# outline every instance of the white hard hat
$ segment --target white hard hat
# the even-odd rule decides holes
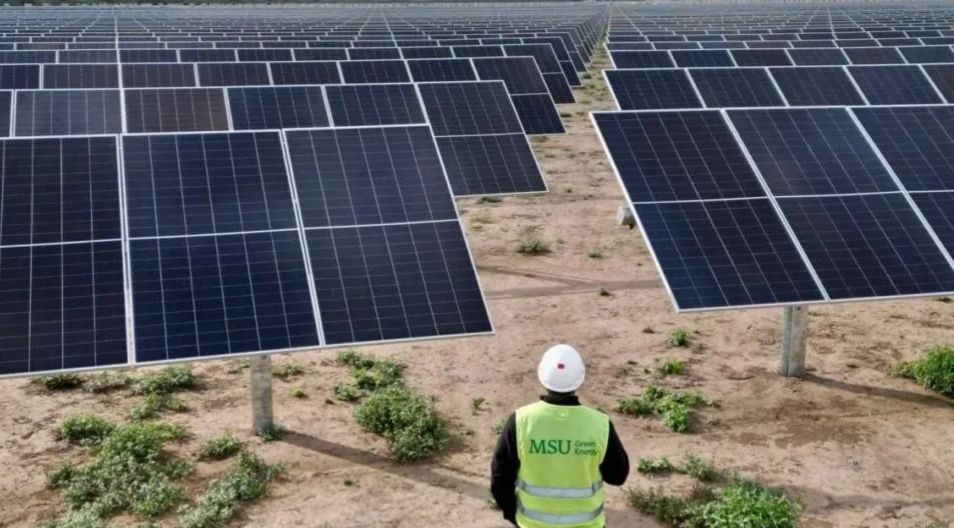
[[[543,356],[538,367],[538,378],[543,386],[553,392],[565,393],[572,392],[579,388],[584,381],[585,369],[582,359],[577,351],[571,346],[564,344],[560,344],[550,348]]]

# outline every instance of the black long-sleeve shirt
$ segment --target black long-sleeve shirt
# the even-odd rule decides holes
[[[516,509],[517,505],[515,486],[520,465],[517,446],[515,413],[510,415],[500,434],[493,457],[491,467],[491,492],[505,519],[515,524]],[[610,423],[607,449],[604,459],[600,466],[603,481],[608,484],[619,486],[625,483],[629,473],[629,459],[611,421]],[[576,395],[551,394],[540,398],[545,402],[556,405],[566,405],[577,406],[581,403]]]

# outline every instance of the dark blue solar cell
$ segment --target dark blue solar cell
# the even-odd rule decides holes
[[[930,193],[912,193],[912,198],[950,255],[954,255],[954,192],[932,192]]]
[[[18,92],[15,115],[15,135],[24,136],[103,134],[122,133],[120,95],[118,90],[61,90],[53,91],[42,90]]]
[[[685,70],[606,70],[605,74],[618,105],[621,110],[681,108],[696,108],[702,106]]]
[[[329,125],[320,86],[283,87],[268,87],[228,88],[228,94],[233,130],[249,130],[316,127]]]
[[[349,126],[411,124],[425,123],[424,114],[414,86],[409,84],[383,85],[346,85],[330,86],[326,89],[329,105],[335,126]]]
[[[552,73],[563,73],[560,65],[551,45],[547,44],[513,44],[511,45],[504,45],[503,49],[506,55],[515,57],[520,56],[533,56],[540,70],[543,74]]]
[[[294,60],[301,61],[325,61],[348,60],[347,50],[343,48],[311,48],[307,49],[294,49]]]
[[[403,60],[383,60],[381,61],[348,61],[339,63],[345,83],[351,84],[372,83],[385,83],[410,82],[410,76]]]
[[[14,139],[0,141],[2,162],[0,176],[0,245],[38,244],[113,239],[121,238],[120,221],[117,147],[114,137],[84,137],[80,138],[35,139]]]
[[[526,134],[530,135],[551,134],[561,134],[566,131],[552,98],[547,94],[534,95],[513,95],[511,99]]]
[[[120,51],[120,59],[122,63],[173,63],[178,61],[177,50],[165,49],[124,49]]]
[[[761,185],[720,113],[715,111],[633,113],[621,112],[594,113],[594,118],[610,155],[631,200],[637,202],[758,197],[765,195]]]
[[[941,65],[930,65],[924,66],[924,69],[937,88],[948,102],[954,101],[954,64],[945,64]]]
[[[57,52],[53,51],[47,51],[37,50],[35,51],[0,51],[0,64],[27,64],[52,63],[56,63]]]
[[[903,64],[904,60],[896,48],[844,48],[843,50],[850,60],[852,64],[858,65],[875,64]]]
[[[336,62],[325,61],[323,62],[279,62],[270,64],[274,84],[279,85],[308,84],[339,84],[341,80]]]
[[[943,63],[954,62],[954,53],[949,46],[922,46],[913,46],[899,47],[898,49],[909,63]]]
[[[442,83],[425,83],[419,85],[421,96],[435,136],[488,134],[523,133],[521,123],[502,83],[498,81],[484,82]]]
[[[839,106],[862,105],[866,103],[844,70],[839,67],[801,67],[797,68],[770,68],[770,72],[790,106]]]
[[[565,76],[561,71],[557,73],[544,73],[543,76],[548,91],[556,104],[570,104],[575,102],[575,98],[572,90]]]
[[[945,106],[941,107],[902,107],[858,108],[854,109],[855,114],[906,189],[910,191],[939,190],[954,190],[954,107]]]
[[[123,143],[129,237],[194,235],[294,228],[296,223],[280,138],[277,132],[252,133],[156,135],[150,136],[125,136]]]
[[[217,88],[209,89],[196,88],[194,89],[154,89],[124,90],[126,113],[126,127],[128,133],[221,130],[228,130],[229,126],[225,99],[222,89]]]
[[[803,49],[792,49],[787,51],[794,64],[800,66],[805,65],[809,66],[820,65],[843,65],[848,64],[848,58],[843,54],[841,49],[833,48],[807,48]]]
[[[12,97],[12,92],[8,91],[0,91],[0,136],[6,136],[10,135],[10,128]]]
[[[545,82],[533,58],[529,57],[501,57],[499,58],[489,58],[473,59],[473,64],[478,75],[481,80],[502,80],[505,84],[510,95],[523,94],[534,94],[549,93]]]
[[[874,105],[936,103],[943,102],[919,67],[914,65],[902,66],[852,66],[848,67],[850,73],[870,103]]]
[[[636,211],[641,225],[677,305],[682,310],[749,305],[822,301],[822,294],[768,199],[652,204],[636,204]]]
[[[496,135],[445,137],[437,138],[438,146],[455,196],[527,192],[539,192],[547,190],[532,150],[524,134]]]
[[[396,59],[401,59],[401,54],[399,48],[382,48],[370,47],[368,48],[354,48],[348,49],[348,60],[373,60]]]
[[[47,64],[42,66],[43,70],[43,88],[115,88],[119,87],[117,66],[109,64]]]
[[[454,221],[432,223],[308,230],[307,237],[325,341],[330,344],[338,344],[487,332],[492,330],[471,259],[459,223]]]
[[[195,63],[206,62],[233,62],[237,60],[236,51],[233,49],[180,49],[179,51],[182,62],[186,63],[197,62]]]
[[[421,59],[444,58],[449,58],[453,57],[453,53],[449,47],[428,46],[422,47],[404,47],[400,48],[402,58],[409,59]]]
[[[113,63],[117,61],[117,50],[107,49],[103,49],[99,50],[95,49],[89,50],[84,49],[80,50],[62,50],[57,52],[59,63]]]
[[[777,49],[735,49],[730,51],[734,58],[738,66],[786,66],[793,65],[785,50]]]
[[[267,63],[198,63],[197,67],[200,86],[233,86],[270,85]]]
[[[734,66],[732,58],[726,50],[679,50],[671,52],[677,66],[682,67],[729,67]]]
[[[769,188],[776,196],[898,191],[897,186],[845,108],[818,108],[813,109],[745,110],[730,110],[728,114]]]
[[[674,67],[675,65],[668,53],[664,51],[615,51],[610,54],[616,69],[628,69],[663,68]]]
[[[452,219],[458,218],[430,129],[424,126],[400,127],[299,131],[286,131],[286,139],[305,227],[343,226]]]
[[[28,247],[0,247],[0,338],[0,375],[116,365],[127,363],[126,327],[122,243],[117,241],[91,243],[59,244]]]
[[[196,86],[193,64],[127,64],[122,66],[123,88],[170,87],[191,87]]]
[[[789,198],[778,199],[781,208],[823,285],[832,299],[841,299],[938,293],[954,291],[954,271],[901,193],[887,194]]]
[[[784,106],[784,102],[769,75],[764,69],[730,69],[700,69],[690,70],[690,74],[705,104],[710,107],[748,107],[771,106]]]
[[[418,82],[466,81],[478,79],[470,61],[466,59],[424,59],[422,60],[408,60],[407,64],[410,70],[413,81]]]
[[[291,49],[237,49],[238,60],[244,62],[268,62],[289,61],[293,60]]]
[[[504,55],[502,48],[499,46],[490,46],[474,45],[472,46],[453,46],[452,49],[455,57],[499,57]]]
[[[129,244],[137,363],[318,346],[319,340],[300,239],[297,230],[247,234],[131,240]]]

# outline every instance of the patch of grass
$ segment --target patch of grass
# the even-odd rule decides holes
[[[667,342],[667,346],[672,347],[689,347],[691,343],[691,332],[682,328],[678,328],[672,331]]]
[[[437,413],[433,400],[412,392],[403,386],[395,386],[374,393],[356,410],[357,423],[365,430],[382,436],[388,439],[392,454],[400,461],[413,461],[422,459],[446,447],[449,437],[446,423]]]
[[[677,358],[672,358],[665,361],[660,368],[660,372],[665,376],[674,375],[683,375],[685,372],[685,366],[682,361]]]
[[[58,519],[44,524],[42,528],[110,528],[108,524],[103,520],[95,509],[86,507],[81,509],[68,512]]]
[[[348,349],[338,354],[337,362],[342,365],[348,366],[357,369],[366,369],[371,368],[376,364],[377,360],[373,357],[361,354],[351,349]]]
[[[601,250],[596,248],[589,250],[588,255],[589,258],[594,259],[600,259],[604,258],[604,256]]]
[[[306,399],[307,395],[303,388],[299,387],[296,387],[291,390],[289,394],[294,398],[299,399]]]
[[[234,361],[230,362],[226,372],[230,374],[237,374],[242,372],[250,368],[250,361],[246,359],[244,360]]]
[[[176,392],[192,389],[196,387],[196,378],[193,373],[191,367],[183,366],[171,366],[150,372],[138,379],[133,386],[133,392],[136,394],[169,394]]]
[[[112,423],[106,420],[91,414],[80,414],[68,418],[63,421],[55,433],[56,438],[60,440],[64,440],[71,444],[90,446],[99,444],[109,436],[114,431],[116,426]]]
[[[166,412],[185,412],[189,410],[188,405],[181,399],[168,394],[159,394],[153,393],[147,395],[142,401],[133,406],[131,411],[131,415],[134,420],[148,420],[153,419]]]
[[[684,522],[691,518],[691,503],[684,499],[667,496],[654,489],[642,490],[630,488],[625,491],[626,500],[635,510],[650,516],[663,523],[673,526],[684,526]]]
[[[704,483],[713,482],[719,478],[719,473],[715,468],[710,461],[689,454],[686,458],[680,471]]]
[[[33,383],[42,387],[49,391],[59,391],[76,389],[82,386],[84,382],[82,376],[75,374],[68,374],[55,374],[36,378]]]
[[[196,457],[201,460],[223,460],[231,457],[239,453],[243,449],[243,445],[240,440],[230,433],[226,433],[203,443],[196,452]]]
[[[239,510],[242,504],[265,496],[267,492],[267,485],[279,475],[281,468],[266,463],[256,455],[244,451],[234,462],[229,472],[212,483],[194,505],[183,510],[181,523],[183,528],[219,528],[225,526]]]
[[[305,373],[305,367],[297,362],[292,361],[288,362],[282,363],[273,367],[272,372],[273,376],[283,380],[302,375]]]
[[[711,406],[715,404],[701,393],[690,391],[681,392],[671,391],[651,385],[644,390],[641,397],[619,401],[617,410],[626,415],[639,417],[653,415],[659,416],[672,431],[682,433],[691,432],[691,409],[700,406]]]
[[[394,386],[403,384],[403,373],[406,368],[405,365],[389,360],[381,360],[376,362],[372,367],[355,369],[352,372],[355,387],[362,390],[371,392]]]
[[[107,393],[118,390],[124,389],[130,386],[133,380],[126,372],[103,372],[88,377],[84,383],[84,389],[93,393]]]
[[[670,473],[675,469],[667,457],[662,457],[658,459],[651,459],[643,458],[639,459],[637,466],[637,472],[644,474],[665,474]]]
[[[503,198],[496,196],[484,196],[480,198],[479,198],[477,202],[478,203],[498,203],[502,202]]]
[[[339,400],[347,402],[356,402],[363,396],[363,392],[350,385],[337,385],[333,388],[335,397]]]
[[[515,251],[520,254],[531,256],[547,254],[552,252],[548,243],[538,238],[531,238],[519,241]]]
[[[948,397],[954,397],[954,347],[935,347],[928,350],[922,358],[912,362],[899,364],[893,372],[899,376],[914,380],[920,385],[928,389]]]

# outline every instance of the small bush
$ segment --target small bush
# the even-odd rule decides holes
[[[354,402],[359,400],[363,396],[363,392],[350,385],[336,385],[334,388],[334,395],[339,400],[347,402]]]
[[[273,376],[283,380],[286,380],[293,377],[303,375],[305,372],[305,367],[299,363],[295,362],[286,362],[274,367],[272,372]]]
[[[719,473],[710,462],[698,457],[690,455],[686,459],[681,470],[685,474],[689,475],[702,482],[713,482],[719,477]]]
[[[354,385],[358,389],[371,392],[397,385],[403,384],[403,373],[407,366],[388,360],[377,361],[371,368],[362,368],[354,369],[352,373],[355,381]]]
[[[61,440],[65,440],[69,443],[79,445],[96,445],[100,443],[114,431],[115,425],[108,421],[91,414],[83,414],[66,418],[56,432],[56,437]]]
[[[183,528],[217,528],[225,526],[238,511],[242,503],[259,499],[267,494],[267,484],[276,478],[281,471],[279,467],[266,464],[262,459],[251,453],[243,452],[235,461],[229,472],[219,479],[210,484],[206,492],[198,499],[194,505],[183,510],[181,523]]]
[[[761,528],[767,527],[780,528],[796,528],[798,519],[802,510],[801,506],[778,493],[753,483],[736,483],[726,487],[716,499],[698,506],[693,510],[693,516],[699,526],[710,527]]]
[[[407,461],[420,460],[445,447],[449,437],[446,423],[438,414],[432,401],[403,387],[392,387],[372,394],[357,410],[357,422],[365,430],[382,436],[388,439],[392,453],[398,460]]]
[[[291,390],[290,393],[291,396],[297,399],[303,399],[307,398],[307,395],[305,391],[300,387],[296,387]]]
[[[683,375],[685,372],[685,367],[681,360],[674,358],[665,361],[661,367],[660,370],[663,375]]]
[[[671,333],[667,343],[668,347],[688,347],[691,343],[691,335],[689,331],[681,328],[678,328]]]
[[[108,524],[104,521],[96,510],[92,508],[82,508],[82,509],[71,511],[67,513],[61,518],[43,525],[43,528],[110,528]]]
[[[537,238],[531,238],[519,242],[516,251],[517,253],[530,256],[539,255],[550,253],[550,249],[549,244],[542,240]]]
[[[137,394],[165,394],[192,389],[196,386],[196,380],[191,367],[175,366],[170,366],[148,373],[137,380],[133,388],[133,392]]]
[[[687,526],[682,524],[691,518],[691,504],[684,499],[667,496],[653,489],[646,491],[635,489],[627,489],[625,493],[627,501],[634,509],[672,526]],[[725,528],[732,527],[736,525],[729,525]]]
[[[188,405],[182,400],[167,394],[150,393],[141,401],[132,407],[131,415],[134,420],[147,420],[155,418],[165,412],[185,412],[189,410]]]
[[[637,472],[644,474],[663,474],[672,472],[674,469],[670,461],[666,457],[662,457],[657,460],[643,458],[639,459],[637,466]]]
[[[641,397],[618,401],[618,411],[624,414],[637,417],[652,415],[658,415],[670,429],[676,432],[689,432],[691,428],[691,421],[690,410],[694,407],[715,405],[712,401],[700,393],[690,391],[682,392],[671,391],[650,385],[646,387]]]
[[[55,374],[35,378],[34,383],[41,386],[49,391],[53,391],[70,390],[78,388],[82,386],[84,382],[83,378],[79,375],[75,374]]]
[[[196,454],[197,458],[201,460],[223,460],[231,457],[239,453],[244,446],[240,440],[230,433],[226,433],[218,437],[208,440],[200,446]]]
[[[123,372],[104,372],[95,375],[89,376],[84,383],[85,390],[94,393],[106,393],[126,388],[133,382],[129,375]]]
[[[914,380],[925,388],[949,397],[954,397],[954,347],[935,347],[927,351],[924,357],[916,361],[899,365],[896,369],[896,374],[906,378]]]
[[[473,414],[477,414],[481,409],[483,405],[486,401],[486,399],[482,397],[478,397],[471,400],[471,408]]]

